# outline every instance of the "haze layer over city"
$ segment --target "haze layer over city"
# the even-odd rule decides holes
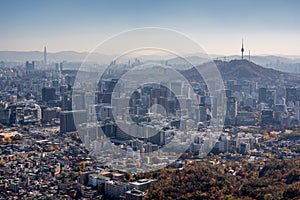
[[[300,199],[300,30],[300,3],[294,0],[282,1],[163,1],[139,1],[135,0],[121,1],[92,0],[14,1],[2,0],[1,4],[0,23],[0,199],[120,199],[134,200],[151,199]]]

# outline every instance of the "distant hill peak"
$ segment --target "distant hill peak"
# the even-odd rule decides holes
[[[268,81],[275,80],[279,78],[281,74],[286,74],[286,73],[269,68],[265,68],[250,61],[245,59],[241,60],[242,59],[234,59],[236,60],[225,61],[217,60],[213,61],[219,70],[224,80],[243,80],[256,81],[263,80]],[[196,68],[192,69],[184,70],[183,74],[187,75],[188,77],[192,77],[198,75],[195,72]],[[212,63],[207,63],[203,64],[198,66],[199,67],[206,67],[210,65]]]

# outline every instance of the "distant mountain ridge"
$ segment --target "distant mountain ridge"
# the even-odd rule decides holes
[[[44,57],[44,53],[40,51],[30,51],[26,52],[12,51],[0,51],[0,61],[9,62],[16,62],[37,61],[43,61]],[[51,53],[53,52],[47,52],[47,60],[49,63],[54,62],[60,62],[64,61],[73,62],[83,62],[84,60],[89,54],[88,52],[63,51],[59,52]],[[113,56],[96,53],[91,53],[90,56],[90,60],[96,62],[100,60],[109,62],[112,58],[112,57]]]
[[[276,69],[281,71],[292,72],[300,73],[300,56],[288,56],[258,55],[254,55],[249,58],[252,60],[250,61],[267,68],[271,68]],[[95,52],[90,54],[87,52],[65,51],[59,52],[47,52],[47,59],[48,63],[67,61],[68,62],[83,62],[85,58],[89,55],[89,61],[94,62],[101,64],[107,64],[111,62],[115,57],[115,55],[106,55]],[[0,51],[0,61],[9,62],[15,62],[24,63],[27,61],[43,61],[44,56],[42,51],[30,51],[26,52],[18,51]],[[206,55],[200,55],[185,55],[185,58],[194,65],[199,65],[210,61],[211,59],[224,61],[240,59],[240,56],[236,55],[228,56],[216,55],[212,55],[209,57]],[[130,55],[133,56],[127,59],[132,59],[137,58],[143,61],[160,61],[164,58],[159,55]],[[186,61],[184,59],[177,57],[172,58],[168,57],[164,59],[171,65],[180,69],[180,65],[186,64]],[[126,57],[123,61],[127,62]],[[248,59],[248,55],[244,58]]]
[[[43,61],[43,51],[0,51],[0,61],[14,62],[16,61],[23,62],[28,60]],[[58,52],[47,52],[47,57],[50,62],[52,61],[55,62],[64,60],[73,62],[74,61],[82,61],[90,53],[88,52],[64,51]],[[269,55],[253,55],[250,60],[261,65],[272,62],[276,62],[278,60],[282,62],[292,63],[296,63],[300,62],[300,56],[285,56],[279,55],[281,56]],[[208,57],[205,55],[185,55],[186,58],[196,64],[201,64],[208,61]],[[227,56],[221,55],[210,55],[211,59],[224,60],[229,60],[240,59],[240,56],[236,55]],[[101,59],[106,58],[111,58],[115,55],[106,55],[95,52],[91,54],[93,60]],[[158,55],[140,55],[139,57],[145,60],[156,60],[162,57]],[[172,63],[177,62],[180,60],[177,56],[173,58],[168,58],[168,62]]]

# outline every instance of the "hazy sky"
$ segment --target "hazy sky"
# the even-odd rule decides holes
[[[35,50],[42,51],[45,45],[50,52],[67,50],[82,51],[89,51],[102,41],[110,36],[129,29],[143,27],[161,27],[173,29],[184,33],[199,43],[209,54],[239,54],[241,46],[241,39],[244,38],[246,51],[251,50],[252,54],[281,54],[300,55],[300,1],[296,0],[272,1],[235,0],[229,1],[219,0],[194,1],[190,0],[183,1],[123,0],[118,1],[66,0],[26,0],[22,1],[12,0],[1,0],[0,25],[0,50],[30,51]]]

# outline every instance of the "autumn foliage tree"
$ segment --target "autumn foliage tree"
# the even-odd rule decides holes
[[[146,199],[300,199],[300,159],[284,160],[275,160],[275,159],[266,163],[262,170],[257,167],[260,163],[244,163],[243,166],[236,175],[228,174],[227,166],[217,165],[213,165],[209,163],[202,162],[191,166],[186,166],[183,170],[175,169],[164,169],[159,172],[155,172],[158,179],[158,182],[152,184],[146,197]],[[141,176],[149,177],[152,173],[146,173]],[[232,162],[230,169],[237,169]]]

